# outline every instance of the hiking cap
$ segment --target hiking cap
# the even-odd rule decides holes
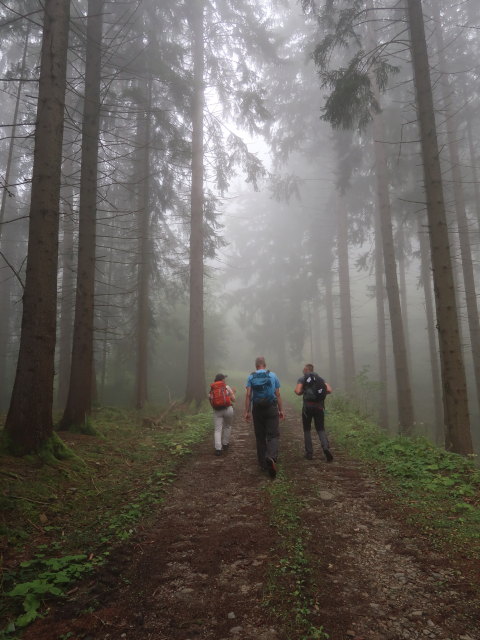
[[[215,382],[220,381],[222,381],[228,377],[228,376],[224,374],[218,373],[215,377]]]

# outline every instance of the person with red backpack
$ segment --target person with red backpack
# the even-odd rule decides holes
[[[209,400],[213,410],[215,456],[221,456],[223,451],[227,451],[229,446],[232,425],[234,416],[233,405],[235,401],[235,394],[233,389],[225,383],[227,376],[220,373],[215,376],[215,381],[210,385]]]

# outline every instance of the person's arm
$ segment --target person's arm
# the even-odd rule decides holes
[[[275,394],[277,399],[278,411],[280,418],[284,418],[283,406],[283,402],[281,396],[279,387],[275,389]]]
[[[303,382],[297,382],[297,384],[294,390],[295,394],[301,396],[299,395],[303,395]]]
[[[247,422],[250,418],[250,414],[251,396],[251,387],[246,387],[245,404],[245,409],[244,417]]]
[[[235,403],[236,399],[235,394],[235,389],[232,388],[228,385],[226,385],[227,391],[227,393],[231,400],[232,404]]]

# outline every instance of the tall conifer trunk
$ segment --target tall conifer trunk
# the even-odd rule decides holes
[[[79,235],[77,281],[70,382],[67,402],[60,426],[61,429],[83,426],[91,411],[94,366],[93,357],[96,226],[98,153],[100,108],[101,49],[103,16],[103,0],[89,0],[88,5],[84,111],[83,116],[81,174],[79,214]]]
[[[73,189],[70,183],[64,187],[63,199],[63,218],[62,222],[63,232],[63,238],[61,244],[61,268],[62,272],[58,352],[58,368],[57,405],[63,409],[66,403],[69,385],[73,329],[74,273],[74,232],[73,209]],[[72,173],[72,166],[69,161],[66,165],[68,174]],[[72,179],[67,176],[67,180]]]
[[[401,433],[410,434],[414,420],[413,403],[408,365],[404,323],[400,300],[400,292],[398,283],[393,236],[390,200],[388,192],[387,161],[384,145],[385,135],[381,114],[375,114],[373,121],[374,149],[375,153],[375,172],[377,183],[377,193],[385,273],[386,287],[392,335],[392,343],[394,356],[398,411],[398,418]]]
[[[431,263],[428,248],[428,241],[426,229],[422,225],[421,219],[419,219],[418,226],[418,234],[420,242],[421,276],[425,299],[425,307],[427,323],[427,329],[432,386],[434,410],[434,434],[436,443],[443,445],[445,437],[443,426],[443,406],[438,358],[438,346],[437,335],[435,331],[435,318],[433,298],[431,288]]]
[[[191,7],[191,21],[193,37],[193,62],[194,84],[192,100],[192,170],[191,203],[190,260],[190,299],[188,356],[186,400],[200,403],[206,396],[205,383],[204,322],[204,224],[203,216],[204,200],[204,173],[203,142],[204,92],[204,0],[197,0]]]
[[[378,415],[378,420],[381,427],[387,430],[389,425],[388,404],[388,379],[387,358],[386,335],[386,324],[384,294],[384,269],[383,252],[381,238],[379,205],[375,209],[375,296],[376,308],[378,349],[377,353],[378,359],[378,372],[380,384]]]
[[[18,455],[38,451],[46,444],[53,432],[52,414],[56,331],[59,205],[67,56],[70,0],[44,0],[44,19],[33,168],[30,213],[28,251],[23,306],[20,346],[15,380],[5,427],[6,436],[11,450]]]
[[[400,433],[410,434],[414,421],[413,403],[408,362],[404,320],[405,310],[401,307],[395,252],[392,216],[389,189],[388,165],[384,142],[386,137],[382,113],[373,113],[373,129],[375,164],[376,188],[380,231],[381,235],[385,274],[385,279],[391,326],[397,396],[398,416]],[[371,74],[370,78],[372,89],[378,104],[380,104],[380,94],[375,77]],[[370,22],[368,39],[372,49],[375,44]],[[371,10],[373,6],[369,0],[368,5]]]
[[[0,252],[7,244],[4,237],[4,220],[9,196],[12,192],[11,181],[11,176],[14,164],[13,156],[17,131],[17,124],[20,101],[24,84],[22,80],[25,76],[26,62],[29,41],[30,25],[28,25],[26,34],[19,75],[20,79],[18,84],[12,121],[11,135],[8,148],[6,166],[3,181],[4,187],[2,191],[0,210]],[[12,279],[3,275],[5,271],[0,271],[1,275],[0,280],[0,411],[4,411],[4,403],[8,402],[7,379],[7,369],[8,347],[10,334],[11,312],[10,302],[12,291]],[[0,266],[6,265],[4,258],[0,255]]]
[[[340,196],[337,199],[337,210],[338,230],[337,241],[339,272],[340,301],[341,331],[343,351],[344,382],[347,393],[351,393],[353,390],[355,374],[355,363],[353,343],[350,279],[348,243],[348,214],[344,197]]]
[[[151,80],[149,79],[144,90],[145,98],[144,110],[139,109],[140,116],[138,124],[138,137],[139,149],[138,168],[139,172],[138,181],[139,190],[138,221],[139,238],[138,242],[137,303],[137,349],[135,397],[135,406],[139,409],[143,408],[148,399],[148,364],[149,320],[150,311],[149,300],[149,289],[152,255],[150,233],[150,145],[151,91]]]
[[[445,442],[447,449],[462,454],[471,454],[473,450],[472,444],[465,372],[459,336],[459,325],[456,307],[456,300],[445,207],[430,74],[421,0],[407,0],[408,17],[411,39],[411,48],[423,163],[431,254],[439,337],[441,368],[445,413]]]
[[[338,377],[337,365],[336,344],[335,327],[334,316],[334,302],[332,289],[333,287],[331,269],[324,275],[325,291],[325,301],[327,324],[328,358],[328,380],[333,387],[338,386]]]
[[[443,36],[441,18],[438,3],[432,5],[434,19],[436,23],[436,40],[439,59],[439,70],[441,74],[441,79],[440,83],[446,124],[447,138],[455,207],[456,220],[458,231],[466,304],[475,382],[477,405],[480,415],[480,327],[475,280],[470,239],[470,225],[467,216],[462,174],[460,168],[460,155],[458,149],[456,119],[450,103],[452,96],[452,89],[448,80],[444,40]]]

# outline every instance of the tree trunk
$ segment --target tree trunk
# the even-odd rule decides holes
[[[400,433],[407,434],[411,433],[414,420],[413,405],[402,310],[400,302],[400,292],[398,282],[393,235],[390,199],[388,191],[387,160],[384,147],[385,133],[381,114],[374,114],[373,125],[376,183],[385,274],[386,287],[392,335],[392,342],[394,358],[399,423]]]
[[[384,283],[384,265],[380,226],[380,214],[378,205],[375,209],[375,293],[377,321],[378,357],[378,372],[380,385],[378,419],[380,426],[387,431],[389,426],[388,405],[388,381],[387,358],[386,335],[386,325],[384,295],[385,286]]]
[[[72,345],[73,323],[74,277],[74,232],[73,209],[73,190],[71,185],[66,185],[63,200],[64,204],[63,211],[63,238],[61,246],[61,261],[62,271],[59,339],[57,403],[59,407],[64,408],[66,403],[69,385]],[[69,171],[72,164],[68,163]]]
[[[438,4],[432,3],[433,15],[436,25],[436,42],[439,59],[439,69],[441,76],[441,87],[446,126],[454,198],[464,284],[472,356],[478,409],[480,414],[480,325],[470,239],[470,232],[466,209],[462,175],[460,169],[460,161],[457,138],[456,120],[450,102],[452,95],[452,89],[448,80],[444,41],[440,13]]]
[[[138,124],[138,137],[140,156],[138,160],[139,174],[139,187],[138,228],[139,232],[138,251],[137,289],[138,293],[137,306],[137,350],[135,404],[137,409],[142,409],[148,399],[148,354],[150,309],[149,304],[149,287],[152,256],[150,236],[150,199],[149,195],[150,185],[150,115],[152,106],[151,101],[151,80],[149,80],[145,93],[145,112],[140,111],[140,116]]]
[[[15,144],[19,106],[20,102],[23,84],[22,79],[25,75],[26,61],[30,30],[30,24],[27,29],[19,74],[20,79],[18,85],[13,116],[12,121],[13,125],[11,131],[11,136],[8,150],[5,174],[4,183],[5,186],[2,190],[2,196],[0,208],[0,241],[2,236],[4,219],[7,200],[10,188],[10,178],[13,161],[13,152]]]
[[[475,150],[475,146],[476,142],[474,138],[472,127],[472,116],[470,104],[468,102],[468,96],[464,87],[464,101],[466,113],[465,115],[466,129],[470,161],[470,166],[472,173],[472,179],[474,190],[474,199],[477,223],[480,227],[480,182],[478,168],[476,164],[477,160]]]
[[[96,231],[97,181],[100,104],[101,50],[103,15],[103,0],[88,0],[86,65],[85,72],[85,91],[82,136],[82,149],[79,218],[79,237],[76,298],[70,382],[67,403],[60,425],[60,429],[65,429],[82,427],[91,411],[94,367],[93,356]]]
[[[340,299],[341,333],[342,338],[343,354],[344,375],[345,391],[350,394],[353,390],[355,374],[355,366],[353,340],[350,281],[348,243],[348,215],[344,198],[340,196],[337,200],[338,232],[337,240],[339,277]]]
[[[423,163],[431,254],[436,306],[437,325],[439,337],[442,382],[444,399],[446,430],[446,448],[460,454],[471,454],[473,450],[471,436],[465,371],[461,350],[454,283],[444,199],[429,65],[421,0],[407,0],[408,17],[411,39],[411,47]]]
[[[203,0],[199,0],[192,5],[191,11],[193,38],[194,84],[192,103],[192,171],[191,204],[190,261],[190,303],[188,359],[186,401],[195,401],[198,405],[206,396],[205,384],[204,325],[204,231],[203,213],[204,199],[203,186],[204,174],[203,143],[204,79],[204,47]]]
[[[422,227],[420,219],[418,225],[418,234],[420,243],[421,273],[422,284],[424,290],[428,340],[431,372],[434,410],[434,435],[436,443],[443,445],[445,441],[443,410],[439,365],[438,360],[438,345],[434,329],[435,325],[435,319],[433,299],[431,288],[431,281],[430,262],[428,248],[428,241],[426,229]]]
[[[8,352],[10,331],[11,319],[11,315],[9,311],[11,307],[11,299],[12,277],[6,277],[2,276],[0,283],[0,412],[4,412],[8,402],[8,396],[9,384],[7,381],[7,374]]]
[[[105,392],[106,376],[108,353],[108,338],[110,327],[110,321],[109,317],[110,311],[110,296],[113,272],[112,263],[112,247],[108,251],[109,258],[106,262],[108,271],[106,291],[106,307],[104,310],[104,320],[105,324],[102,331],[103,334],[102,339],[101,362],[100,383],[100,402],[105,402]]]
[[[406,260],[405,235],[405,230],[402,222],[399,223],[397,230],[397,254],[398,264],[399,282],[400,304],[402,312],[402,317],[404,329],[406,356],[407,360],[408,370],[411,371],[411,356],[408,307],[407,283],[406,278],[407,267]]]
[[[5,428],[6,435],[12,452],[22,455],[40,450],[52,435],[53,427],[52,417],[56,328],[56,316],[59,206],[67,53],[70,1],[66,0],[45,0],[44,18],[33,168],[30,213],[29,236],[20,344],[15,380]]]
[[[0,282],[0,411],[4,411],[8,402],[7,381],[7,363],[11,316],[10,300],[12,293],[12,281],[10,277],[4,275],[5,271],[0,271],[1,275]],[[4,222],[9,196],[12,192],[10,181],[13,165],[13,155],[15,144],[18,114],[23,85],[21,78],[25,76],[26,60],[28,48],[30,28],[28,24],[19,75],[20,79],[18,84],[12,121],[11,135],[8,148],[7,159],[0,208],[0,250],[2,251],[7,244],[4,240]],[[0,254],[0,264],[5,262]]]
[[[327,378],[333,388],[338,385],[337,359],[336,352],[334,313],[334,303],[332,289],[332,272],[328,271],[324,276],[325,290],[325,302],[327,322],[328,358],[329,365]]]
[[[373,113],[373,129],[375,164],[376,187],[383,257],[384,261],[385,279],[391,327],[397,397],[398,415],[400,433],[407,435],[411,433],[414,421],[413,403],[408,362],[404,319],[406,311],[406,306],[402,309],[400,298],[400,290],[398,282],[393,231],[392,215],[389,191],[388,163],[384,142],[386,136],[383,115],[379,113]],[[376,80],[373,73],[370,78],[372,89],[378,103],[380,104],[380,94]],[[370,23],[369,24],[369,40],[373,48],[375,44]]]

